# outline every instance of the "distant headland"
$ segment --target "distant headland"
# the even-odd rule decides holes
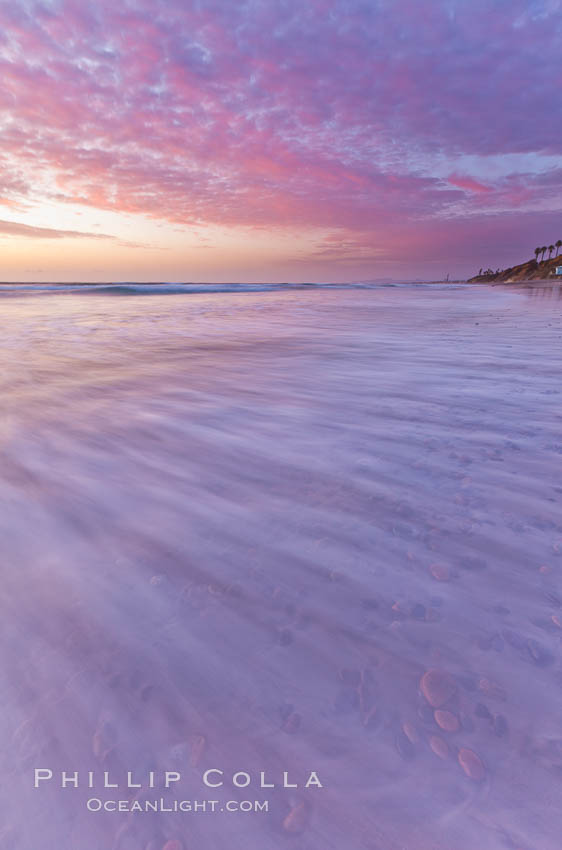
[[[535,249],[535,258],[524,263],[509,268],[493,270],[489,269],[485,270],[481,269],[478,274],[471,278],[467,282],[519,282],[531,280],[538,280],[559,279],[562,283],[562,273],[556,270],[562,268],[562,254],[558,254],[562,246],[562,240],[558,240],[554,245],[540,247]],[[544,260],[544,255],[548,252],[549,256]]]

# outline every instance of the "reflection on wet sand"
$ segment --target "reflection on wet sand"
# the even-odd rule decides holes
[[[5,299],[0,470],[2,475],[3,819],[1,850],[195,850],[298,848],[302,850],[497,850],[554,850],[560,845],[562,767],[562,585],[560,345],[562,312],[555,298],[532,301],[508,289],[476,287],[398,287],[369,290],[153,295],[146,298],[46,294]],[[107,800],[246,800],[270,800],[269,813],[87,812],[87,799]],[[60,787],[60,771],[93,772],[96,786]],[[224,771],[225,786],[206,789],[201,777],[209,767]],[[154,771],[156,788],[127,788],[127,773],[146,778]],[[56,780],[33,788],[33,768],[51,769]],[[181,787],[162,788],[163,771],[181,772]],[[250,774],[249,787],[237,788],[230,779],[239,770]],[[325,787],[303,787],[314,770]],[[103,789],[104,771],[121,788]],[[260,788],[262,770],[274,788]],[[283,788],[285,771],[296,788]]]
[[[562,296],[562,287],[558,284],[547,284],[543,285],[528,286],[524,288],[525,293],[531,297],[554,299],[560,299]]]

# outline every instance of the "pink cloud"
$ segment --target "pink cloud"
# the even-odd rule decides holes
[[[70,230],[33,226],[6,220],[0,220],[0,235],[9,235],[22,236],[36,239],[39,238],[52,239],[75,238],[100,239],[113,239],[113,237],[106,234],[102,234]]]
[[[470,192],[479,193],[486,193],[490,191],[490,187],[468,176],[458,175],[453,174],[448,177],[449,184],[456,187]]]
[[[522,214],[546,198],[554,209],[561,179],[543,182],[539,157],[546,152],[561,154],[559,88],[561,77],[555,22],[546,15],[527,19],[523,41],[517,42],[516,21],[529,10],[526,0],[495,3],[477,0],[470,6],[437,0],[422,4],[409,0],[299,3],[295,0],[280,4],[258,0],[250,6],[222,0],[199,4],[175,0],[136,0],[85,2],[81,0],[17,0],[0,8],[0,74],[0,116],[3,120],[0,196],[13,205],[33,199],[46,174],[55,178],[57,199],[125,212],[139,212],[183,224],[196,222],[267,227],[317,227],[338,230],[345,250],[389,252],[408,239],[414,252],[425,256],[423,244],[434,245],[446,218],[457,217],[467,232],[466,216],[500,229],[501,209],[519,208]],[[536,169],[493,179],[454,165],[456,159],[517,153],[536,156]],[[431,172],[436,155],[452,163],[450,176],[444,180]],[[471,231],[473,238],[485,239],[486,227]],[[540,61],[530,60],[540,48]]]

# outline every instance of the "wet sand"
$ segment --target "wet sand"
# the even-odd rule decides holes
[[[3,310],[0,443],[2,559],[2,850],[282,850],[557,850],[562,830],[562,516],[562,304],[554,287],[419,286],[152,295],[144,298],[97,293],[23,293],[0,296]],[[107,799],[270,800],[270,812],[152,813],[87,812],[87,799]],[[118,777],[120,789],[60,788],[60,770]],[[168,792],[123,788],[127,771],[160,781],[164,770],[182,772],[182,781]],[[249,788],[205,789],[200,777],[207,768],[252,774]],[[54,780],[33,788],[33,768],[53,769]],[[325,787],[302,787],[311,770]],[[259,789],[260,771],[278,787]],[[284,770],[298,789],[280,788]]]

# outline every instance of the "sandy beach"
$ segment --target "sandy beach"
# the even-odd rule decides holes
[[[420,285],[153,292],[145,297],[101,291],[2,291],[0,510],[2,541],[2,850],[350,850],[558,850],[561,832],[562,750],[562,444],[561,431],[562,303],[559,286]],[[164,801],[163,811],[87,810],[91,800]],[[171,811],[177,800],[218,802],[215,811]],[[227,802],[269,802],[269,811],[229,811]],[[205,786],[203,774],[220,770],[221,787]],[[53,771],[34,788],[34,770]],[[246,788],[232,781],[238,772],[250,776]],[[165,771],[182,777],[164,788]],[[61,788],[62,772],[80,776]],[[313,771],[323,786],[305,786]]]

